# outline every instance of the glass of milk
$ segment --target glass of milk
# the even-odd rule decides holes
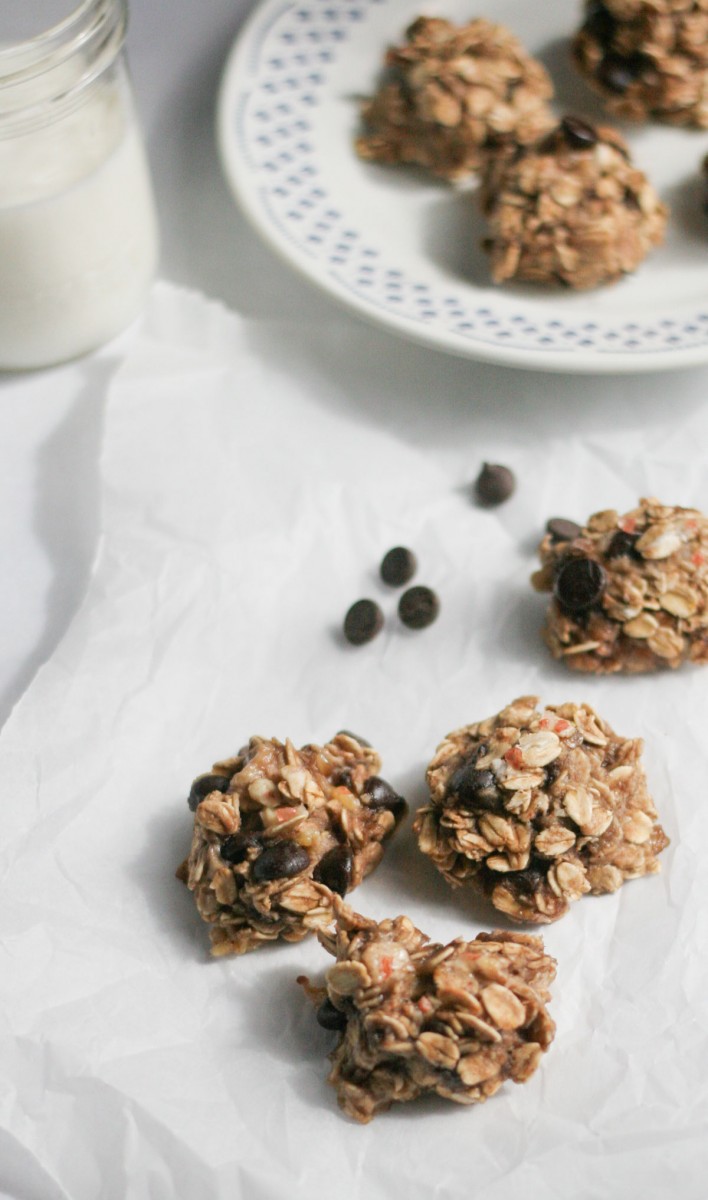
[[[127,0],[74,0],[66,16],[45,33],[0,45],[0,370],[42,367],[79,356],[104,343],[128,325],[139,312],[157,265],[158,235],[152,189],[123,52],[127,20]]]

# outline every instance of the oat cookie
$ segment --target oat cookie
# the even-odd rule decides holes
[[[340,732],[324,746],[308,745],[297,751],[292,743],[253,737],[237,757],[215,764],[211,772],[194,780],[189,803],[195,814],[191,854],[177,873],[194,893],[199,914],[209,924],[213,955],[242,954],[276,938],[294,942],[331,923],[333,898],[354,888],[381,860],[384,842],[408,810],[405,801],[377,774],[381,758],[369,744],[347,732]]]
[[[552,133],[534,145],[490,159],[482,179],[481,202],[489,223],[489,234],[484,244],[490,255],[492,277],[497,284],[513,279],[583,290],[614,282],[635,270],[652,248],[662,242],[668,213],[646,176],[631,163],[626,143],[613,128],[591,125],[573,116],[564,118]]]
[[[570,526],[565,537],[550,529],[540,544],[541,569],[531,577],[536,590],[554,592],[547,615],[544,636],[553,656],[577,670],[601,674],[617,672],[638,673],[665,667],[676,668],[686,661],[708,663],[708,519],[695,509],[664,505],[655,499],[643,499],[637,508],[622,516],[612,509],[593,514],[583,528]]]
[[[536,696],[519,697],[497,715],[450,733],[438,748],[427,773],[432,803],[418,812],[414,825],[420,848],[453,886],[469,883],[490,898],[495,907],[517,921],[550,923],[567,912],[570,902],[588,893],[597,894],[616,891],[624,881],[659,871],[657,856],[668,844],[649,794],[640,760],[642,741],[620,737],[586,704],[569,703],[539,708]]]
[[[510,142],[530,143],[554,123],[547,104],[554,91],[548,75],[506,28],[479,18],[459,27],[444,19],[420,17],[407,29],[405,44],[388,49],[385,59],[386,74],[376,95],[365,104],[362,114],[365,131],[356,143],[360,157],[380,162],[416,164],[447,180],[462,179],[478,169],[488,153]]]
[[[548,988],[555,976],[555,961],[545,954],[540,937],[503,932],[481,933],[472,942],[458,938],[445,946],[432,942],[404,916],[378,923],[364,918],[337,901],[337,928],[317,936],[337,961],[326,973],[326,987],[314,987],[304,976],[299,979],[318,1008],[319,1023],[339,1033],[339,1042],[330,1055],[332,1066],[329,1080],[336,1089],[341,1109],[363,1124],[395,1102],[411,1100],[426,1092],[463,1104],[478,1103],[493,1095],[507,1078],[522,1083],[534,1073],[556,1030],[547,1010]]]
[[[678,125],[708,127],[708,0],[586,0],[584,23],[573,41],[572,52],[575,63],[587,81],[605,100],[608,111],[620,117],[643,121],[651,118]]]

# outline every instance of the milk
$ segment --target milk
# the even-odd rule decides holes
[[[47,365],[80,355],[110,339],[137,315],[156,267],[158,236],[150,180],[142,144],[125,89],[115,80],[102,84],[57,121],[0,140],[0,368],[29,368]]]

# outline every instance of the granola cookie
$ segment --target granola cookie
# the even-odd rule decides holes
[[[673,124],[708,128],[708,0],[586,0],[584,23],[571,44],[574,62],[592,88],[603,96],[608,110],[617,116],[642,121],[652,118]]]
[[[554,592],[547,614],[544,636],[551,653],[574,669],[598,674],[647,672],[659,668],[676,668],[685,662],[708,663],[708,519],[695,509],[664,505],[655,499],[641,499],[639,507],[622,516],[612,509],[593,514],[583,528],[567,522],[550,523],[539,549],[542,566],[531,578],[536,590]]]
[[[525,696],[514,701],[499,714],[449,734],[439,746],[427,772],[432,803],[418,812],[414,825],[420,847],[452,886],[470,883],[490,899],[495,907],[517,921],[551,923],[566,913],[571,902],[588,893],[615,892],[626,880],[658,872],[657,856],[668,844],[648,791],[640,760],[642,740],[621,738],[586,704],[568,703],[539,709],[537,697]]]
[[[339,1033],[339,1043],[329,1056],[333,1066],[328,1080],[336,1088],[340,1107],[355,1120],[365,1123],[396,1101],[407,1101],[429,1092],[464,1105],[485,1101],[508,1079],[523,1083],[533,1074],[554,1036],[555,1026],[547,1011],[548,988],[555,976],[555,961],[545,954],[540,937],[503,932],[481,933],[472,942],[458,938],[445,946],[432,942],[404,916],[380,922],[365,919],[338,902],[336,929],[317,936],[337,961],[326,973],[326,987],[314,987],[305,976],[298,979],[317,1006],[320,1024]]]
[[[595,127],[575,117],[565,117],[553,132],[531,147],[519,147],[513,154],[500,154],[490,160],[482,180],[481,203],[489,222],[489,235],[484,244],[490,255],[492,280],[499,283],[513,279],[584,289],[614,282],[635,270],[653,246],[662,242],[668,213],[644,174],[632,165],[625,141],[614,129],[603,126]]]
[[[209,924],[213,955],[242,954],[276,938],[296,943],[312,931],[331,924],[334,895],[345,895],[376,867],[383,854],[383,844],[407,811],[406,802],[377,774],[381,758],[368,743],[342,731],[323,747],[308,744],[298,751],[292,743],[253,737],[237,757],[215,764],[211,772],[194,780],[189,803],[195,814],[191,851],[178,874],[194,893],[199,914]]]
[[[385,58],[386,73],[377,94],[365,104],[362,114],[365,131],[356,144],[360,157],[385,163],[420,165],[443,179],[458,180],[477,170],[489,152],[509,143],[530,143],[554,123],[547,102],[554,92],[549,76],[507,29],[480,18],[460,27],[440,18],[418,17],[406,31],[406,43],[389,49]]]

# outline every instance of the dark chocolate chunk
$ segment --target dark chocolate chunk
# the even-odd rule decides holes
[[[324,1029],[336,1032],[341,1032],[346,1028],[347,1022],[347,1018],[346,1014],[337,1009],[327,996],[316,1011],[316,1018],[318,1022]]]
[[[474,494],[478,503],[488,507],[495,506],[504,502],[513,494],[516,484],[515,476],[508,467],[498,464],[492,464],[484,463],[474,485]]]
[[[417,560],[413,552],[404,547],[398,546],[388,551],[381,562],[380,569],[380,574],[383,581],[390,586],[403,586],[411,580],[417,568]]]
[[[375,601],[368,599],[361,599],[353,604],[349,609],[344,620],[344,634],[347,640],[354,645],[361,645],[373,639],[380,631],[383,626],[383,613],[380,607]]]
[[[565,116],[560,123],[560,129],[567,144],[573,149],[584,150],[594,147],[598,140],[596,130],[588,123],[574,116]]]
[[[573,614],[584,612],[597,603],[603,593],[606,583],[605,573],[601,565],[592,559],[582,558],[572,558],[566,560],[561,566],[555,579],[554,594],[561,607],[567,612]]]
[[[352,878],[352,853],[349,847],[345,845],[339,845],[334,847],[324,855],[313,872],[313,878],[340,896],[344,897],[351,886]]]
[[[226,792],[230,781],[230,777],[218,774],[208,773],[196,778],[192,783],[188,799],[188,804],[191,811],[195,811],[201,801],[209,794],[214,791]]]
[[[262,841],[258,834],[238,832],[225,838],[220,847],[220,855],[224,860],[233,864],[239,864],[247,859],[249,850],[253,848],[261,848]]]
[[[582,527],[575,522],[564,518],[552,518],[547,521],[546,528],[546,532],[550,535],[554,542],[568,541],[572,541],[582,533]]]
[[[489,770],[476,768],[474,760],[465,763],[455,771],[451,778],[448,791],[456,796],[462,807],[474,810],[479,808],[486,809],[492,809],[496,807],[500,799],[500,795],[494,774]]]
[[[290,839],[283,839],[267,846],[255,861],[252,868],[252,876],[255,881],[260,882],[272,881],[276,879],[293,877],[308,867],[310,859],[307,850]]]
[[[618,530],[613,536],[606,552],[606,558],[611,559],[627,556],[641,561],[641,554],[636,549],[636,544],[639,539],[639,535],[628,533],[622,530]]]
[[[416,585],[405,592],[401,597],[398,607],[398,613],[402,622],[409,628],[419,630],[427,627],[437,618],[440,608],[440,603],[436,594],[427,586]]]
[[[353,784],[353,777],[350,768],[343,767],[336,770],[331,775],[330,780],[333,786],[338,787],[342,786],[352,790]]]
[[[363,785],[363,798],[370,809],[387,809],[392,812],[397,822],[404,816],[407,810],[407,804],[404,798],[397,793],[388,782],[378,776],[371,776]]]
[[[638,81],[641,76],[646,64],[645,57],[638,53],[625,57],[611,52],[603,58],[597,70],[596,75],[598,82],[608,90],[619,95],[625,93],[631,85]]]
[[[617,25],[616,19],[612,15],[601,0],[595,0],[587,6],[586,18],[583,27],[583,31],[600,43],[603,48],[608,48],[613,40]]]

